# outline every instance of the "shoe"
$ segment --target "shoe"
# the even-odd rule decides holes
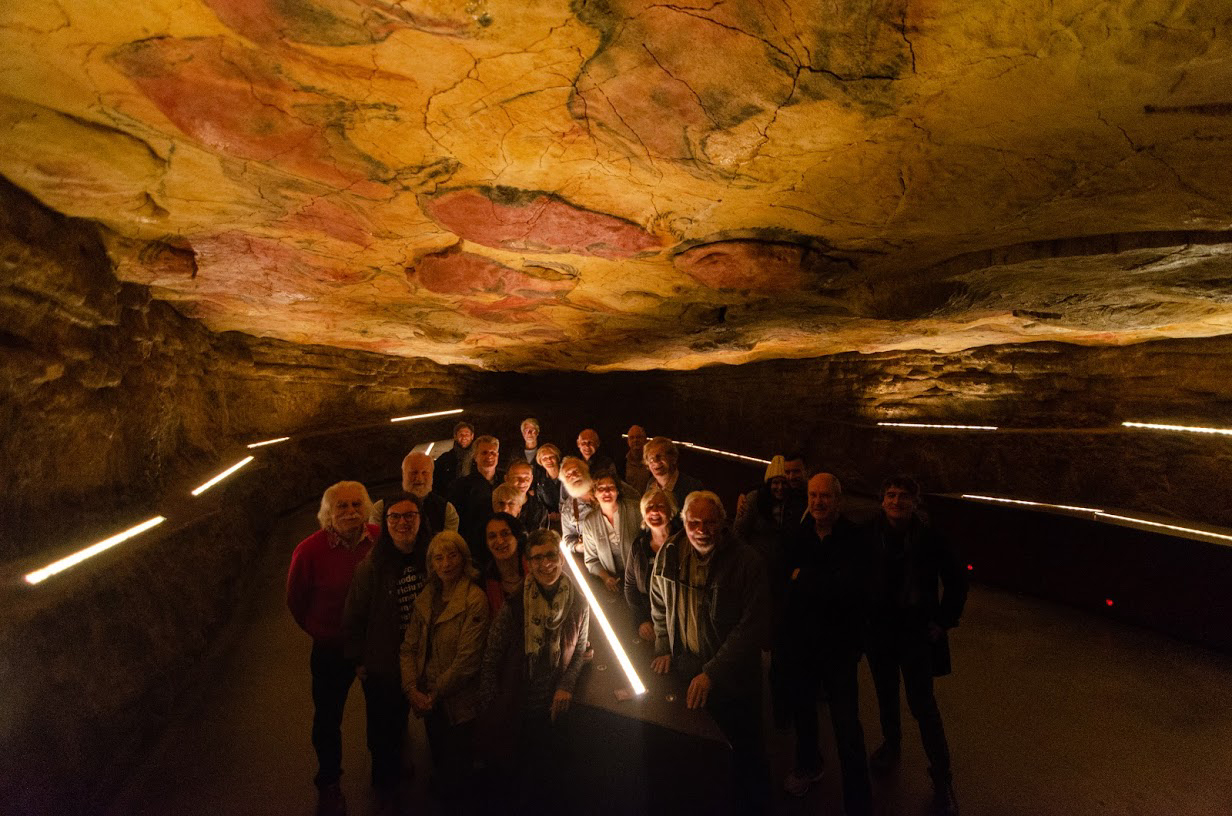
[[[797,768],[792,770],[786,777],[784,781],[784,790],[789,794],[796,797],[802,797],[806,795],[811,785],[821,780],[824,775],[824,769],[819,769],[815,771],[805,771]]]
[[[875,775],[883,775],[889,772],[899,763],[901,755],[901,746],[897,743],[883,742],[878,748],[873,751],[869,758],[869,768]]]
[[[345,798],[341,790],[340,784],[336,782],[320,788],[317,808],[316,812],[317,816],[346,816],[347,811]]]
[[[939,816],[958,816],[958,809],[952,781],[948,780],[934,783],[934,793],[932,806],[933,812]]]

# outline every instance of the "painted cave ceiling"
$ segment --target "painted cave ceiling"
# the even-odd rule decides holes
[[[667,4],[636,1],[150,0],[129,5],[87,0],[7,0],[0,12],[0,173],[61,213],[99,223],[115,272],[212,329],[509,370],[691,368],[708,363],[913,348],[943,351],[1044,340],[1101,346],[1232,333],[1232,4],[1176,1],[696,0]]]

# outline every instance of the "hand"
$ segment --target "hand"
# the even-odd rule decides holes
[[[928,626],[928,634],[930,641],[934,643],[938,642],[945,633],[945,628],[934,622],[930,622]]]
[[[736,515],[738,516],[742,515],[746,501],[746,495],[742,493],[738,495],[736,510]]]
[[[421,714],[425,713],[431,710],[433,703],[432,697],[420,691],[415,687],[408,692],[408,699],[412,708],[416,713]]]
[[[694,677],[689,686],[686,697],[686,704],[688,709],[696,709],[704,707],[708,699],[709,692],[711,688],[711,681],[708,675],[703,672]]]
[[[366,667],[361,664],[355,667],[355,671],[356,677],[362,681],[366,681],[368,676],[367,672]]]
[[[639,626],[638,633],[640,638],[648,642],[655,642],[655,634],[652,622],[646,621]]]
[[[569,708],[572,697],[570,692],[558,689],[555,694],[551,705],[550,714],[551,721],[555,722],[556,718],[565,713]]]
[[[666,674],[670,671],[671,665],[671,655],[663,655],[658,657],[654,658],[651,665],[652,671],[658,674]]]
[[[576,554],[584,554],[584,544],[580,539],[573,544],[572,551]]]
[[[616,592],[620,589],[621,582],[620,578],[610,573],[604,572],[602,576],[603,583],[610,592]]]

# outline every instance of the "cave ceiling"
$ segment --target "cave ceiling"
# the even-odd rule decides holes
[[[915,348],[945,351],[1034,340],[1117,346],[1165,337],[1206,337],[1232,331],[1232,4],[1217,2],[1022,0],[693,0],[668,4],[637,1],[151,0],[130,5],[86,0],[7,0],[0,11],[0,173],[60,213],[98,223],[117,277],[140,285],[212,329],[505,370],[691,368],[710,363]]]

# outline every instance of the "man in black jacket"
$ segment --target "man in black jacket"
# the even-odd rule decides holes
[[[872,550],[856,525],[840,514],[841,485],[834,475],[820,472],[807,482],[808,513],[800,524],[787,556],[788,583],[784,619],[776,637],[773,669],[796,732],[796,766],[784,780],[784,788],[792,795],[803,796],[822,773],[816,705],[819,688],[824,689],[828,702],[842,776],[843,798],[847,816],[871,815],[871,791],[863,732],[859,719],[857,669],[862,650],[873,568]]]
[[[901,671],[909,710],[917,721],[934,784],[936,812],[949,815],[957,812],[952,783],[949,749],[933,689],[933,677],[950,673],[947,631],[959,623],[967,595],[967,579],[954,549],[933,530],[918,513],[920,488],[912,478],[901,476],[888,479],[882,486],[882,510],[871,524],[869,537],[880,559],[867,655],[879,702],[883,743],[870,757],[874,771],[886,772],[897,763],[900,755],[901,727],[898,678]],[[938,598],[939,580],[944,592]]]

